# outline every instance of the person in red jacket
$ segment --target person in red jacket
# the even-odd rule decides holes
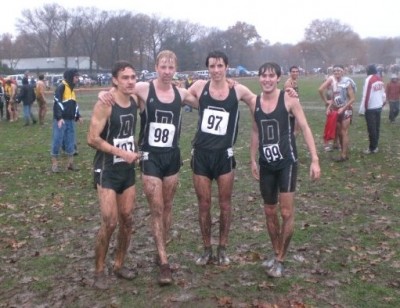
[[[399,113],[400,95],[400,83],[397,74],[392,74],[390,82],[386,85],[386,99],[389,103],[389,109],[390,107],[389,115],[389,119],[391,123],[394,123],[396,118],[397,117]]]

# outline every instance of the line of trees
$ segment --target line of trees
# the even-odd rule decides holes
[[[18,35],[14,37],[8,33],[2,34],[0,40],[0,59],[17,60],[21,58],[48,57],[69,57],[88,56],[93,61],[97,63],[98,67],[91,66],[89,73],[98,72],[100,68],[109,68],[116,59],[125,59],[131,61],[138,70],[153,70],[155,57],[159,51],[165,49],[173,50],[178,55],[180,71],[205,69],[204,61],[208,51],[216,49],[224,50],[228,54],[231,68],[240,65],[254,71],[264,61],[275,61],[285,68],[295,64],[308,71],[316,67],[325,68],[335,63],[350,65],[377,63],[388,65],[395,63],[396,58],[400,58],[400,38],[370,38],[362,40],[350,27],[335,19],[313,20],[304,33],[304,40],[295,45],[278,43],[271,46],[268,40],[262,40],[254,26],[240,21],[223,31],[215,28],[208,28],[201,25],[179,20],[178,21],[124,11],[105,11],[92,7],[79,7],[70,11],[56,3],[46,4],[41,8],[23,10],[17,22]]]

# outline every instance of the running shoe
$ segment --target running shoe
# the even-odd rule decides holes
[[[264,260],[264,263],[263,261],[262,266],[266,268],[266,269],[270,269],[274,266],[275,262],[275,258],[270,258],[272,259],[268,259]]]
[[[206,265],[212,261],[213,255],[212,248],[210,247],[205,247],[204,250],[203,254],[196,260],[196,265]]]
[[[218,246],[217,251],[217,256],[218,264],[221,265],[229,265],[230,263],[230,259],[227,257],[226,252],[226,248],[222,246]]]
[[[160,267],[160,274],[159,279],[158,281],[161,286],[168,285],[172,283],[172,273],[169,264],[162,264]]]
[[[278,261],[276,261],[272,267],[268,271],[267,269],[267,274],[269,277],[278,278],[282,277],[283,275],[284,270],[283,263]]]

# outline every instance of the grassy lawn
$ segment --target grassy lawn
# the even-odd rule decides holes
[[[96,192],[93,188],[91,170],[94,151],[86,145],[86,135],[91,111],[97,96],[97,90],[78,90],[78,99],[85,122],[78,127],[78,155],[75,160],[80,172],[50,173],[50,156],[52,101],[49,93],[49,111],[46,125],[24,127],[21,119],[15,123],[0,122],[0,307],[400,307],[400,261],[399,250],[400,228],[400,173],[400,123],[389,124],[387,107],[383,110],[379,153],[366,156],[362,152],[368,145],[365,120],[357,115],[364,77],[355,78],[358,88],[355,114],[350,131],[350,160],[339,164],[331,161],[338,153],[323,153],[322,135],[325,118],[317,90],[323,79],[319,77],[302,77],[299,86],[301,99],[319,150],[322,178],[317,182],[310,182],[308,177],[309,157],[302,136],[298,136],[299,162],[299,178],[296,197],[296,228],[287,257],[285,278],[269,279],[261,266],[262,259],[272,251],[267,234],[258,184],[252,177],[249,166],[250,120],[246,107],[242,103],[239,135],[235,149],[237,164],[233,201],[233,214],[228,252],[233,262],[229,267],[210,266],[199,267],[194,264],[195,258],[202,250],[195,195],[191,179],[190,160],[190,143],[195,131],[198,113],[184,113],[181,141],[181,146],[184,163],[180,173],[180,183],[173,210],[173,224],[168,251],[173,269],[174,285],[160,288],[157,283],[158,269],[154,263],[155,248],[150,230],[150,216],[138,176],[134,232],[126,264],[138,267],[139,277],[132,282],[120,281],[111,276],[112,286],[108,291],[99,291],[91,288],[94,260],[94,240],[100,221]],[[216,243],[219,228],[216,189],[214,184],[213,211],[213,242]],[[257,79],[242,79],[242,83],[259,93]],[[107,261],[111,267],[115,243],[113,238]],[[66,157],[62,157],[61,167],[66,166]]]

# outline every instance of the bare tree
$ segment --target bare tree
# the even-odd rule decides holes
[[[82,29],[79,33],[83,41],[83,45],[84,55],[89,56],[89,73],[92,74],[93,64],[94,57],[96,56],[96,63],[98,64],[99,57],[98,53],[100,49],[100,42],[101,36],[109,20],[109,13],[106,11],[101,11],[96,8],[92,7],[93,8],[81,8],[77,11],[79,11],[82,17]],[[96,67],[97,70],[100,67]]]
[[[57,21],[59,26],[54,30],[56,36],[61,47],[61,53],[64,57],[65,61],[65,68],[69,67],[68,57],[74,54],[73,48],[74,48],[73,44],[72,44],[74,36],[76,35],[76,33],[81,26],[83,22],[82,16],[77,14],[77,10],[67,11],[66,9],[62,9],[59,13]]]
[[[27,9],[22,11],[23,18],[18,19],[17,29],[22,34],[29,34],[36,43],[36,48],[41,51],[42,55],[46,57],[51,57],[54,46],[54,42],[56,38],[55,33],[59,25],[59,19],[61,12],[65,11],[65,9],[56,3],[43,5],[43,8],[32,10]]]
[[[353,58],[362,58],[363,44],[358,35],[354,32],[350,26],[341,23],[335,19],[317,20],[319,19],[312,21],[309,27],[305,29],[305,41],[313,44],[313,46],[319,53],[324,62],[328,64],[340,63],[341,64],[351,64]]]

